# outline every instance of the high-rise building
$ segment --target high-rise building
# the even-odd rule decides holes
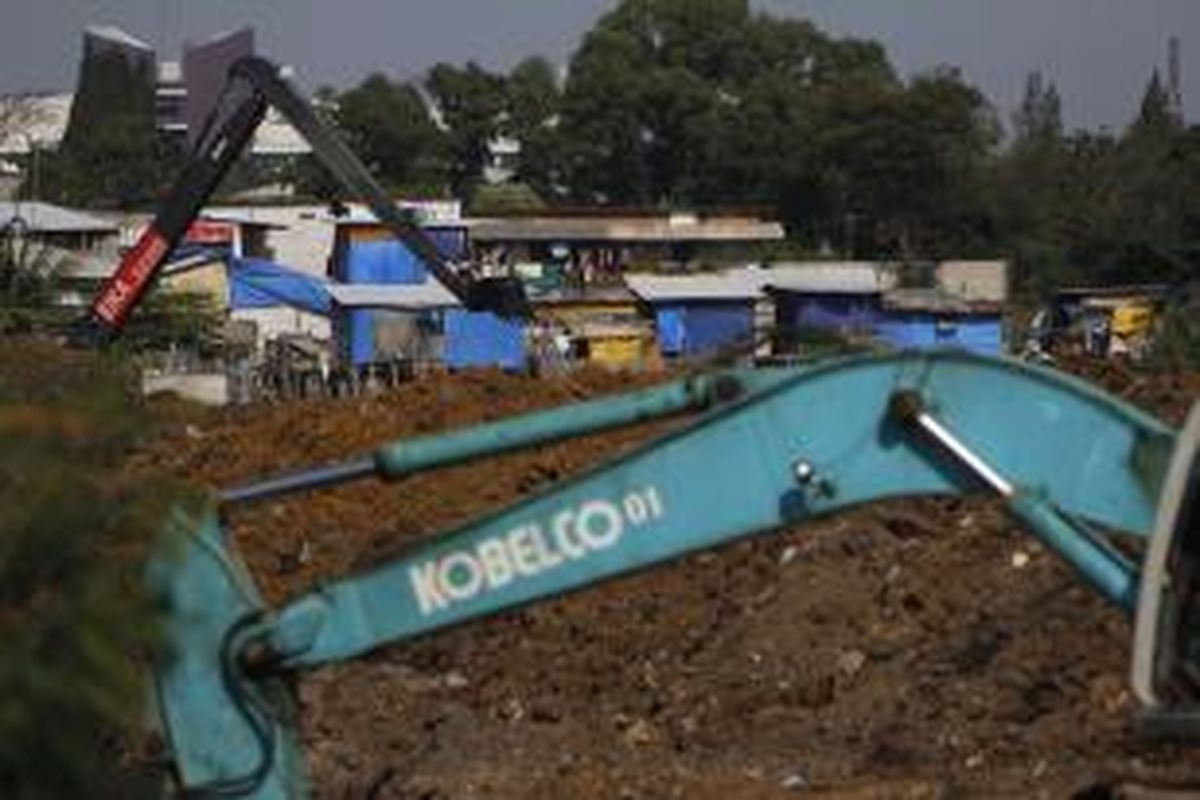
[[[221,97],[226,84],[229,67],[238,59],[254,53],[254,31],[250,27],[225,33],[198,43],[185,43],[182,65],[182,76],[185,92],[183,117],[186,123],[189,146],[193,145],[205,126],[206,121]]]
[[[132,70],[141,74],[154,76],[155,52],[151,46],[114,26],[89,26],[85,31],[83,37],[83,54],[84,62],[109,55],[116,55],[125,59]]]
[[[177,137],[181,142],[186,139],[187,127],[185,112],[186,89],[184,85],[180,62],[176,61],[161,61],[158,66],[158,77],[155,98],[155,110],[156,124],[159,131],[169,136]]]
[[[154,125],[155,90],[157,75],[155,52],[150,46],[116,27],[99,26],[86,28],[83,37],[83,58],[80,64],[78,81],[64,138],[64,145],[68,145],[74,137],[85,138],[93,134],[95,125],[112,118],[144,119],[152,134]]]

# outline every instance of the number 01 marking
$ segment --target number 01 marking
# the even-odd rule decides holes
[[[662,502],[655,487],[649,487],[642,491],[629,494],[623,499],[623,510],[628,521],[635,525],[639,525],[662,516],[663,510]]]

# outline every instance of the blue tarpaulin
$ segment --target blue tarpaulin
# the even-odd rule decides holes
[[[753,328],[753,312],[749,302],[740,301],[712,301],[662,304],[655,307],[657,335],[661,352],[665,355],[699,355],[741,341],[751,339]]]
[[[422,262],[400,241],[393,238],[369,241],[353,242],[348,246],[340,278],[347,283],[400,284],[420,283],[425,281],[427,272]]]
[[[880,294],[825,293],[801,293],[782,291],[776,295],[776,321],[786,330],[809,328],[843,333],[871,331],[880,315]]]
[[[487,312],[473,312],[461,310],[448,310],[445,315],[444,363],[451,368],[461,368],[485,366],[496,366],[512,370],[525,369],[526,357],[523,327],[519,322],[505,320]]]
[[[264,308],[283,305],[327,316],[332,311],[332,301],[326,289],[324,280],[264,259],[243,259],[231,259],[228,265],[230,304],[232,309]]]
[[[688,308],[685,323],[684,353],[688,355],[697,355],[751,339],[753,332],[753,312],[750,303],[735,302],[698,305]]]
[[[507,369],[524,369],[526,361],[523,327],[518,323],[504,321],[491,314],[453,310],[445,315],[443,361],[452,368],[495,365]],[[388,239],[348,242],[342,261],[337,267],[338,277],[346,283],[401,284],[418,284],[430,279],[425,266],[400,240]],[[369,363],[374,359],[376,312],[368,310],[348,311],[340,323],[351,362],[357,365]],[[466,244],[465,228],[459,226],[443,227],[425,227],[424,231],[445,258],[454,262],[464,256]]]
[[[1003,350],[1003,340],[1001,320],[999,314],[940,315],[929,312],[886,313],[876,327],[876,335],[878,339],[900,349],[921,349],[933,347],[957,347],[976,353],[988,355],[999,355]]]
[[[427,271],[421,261],[399,239],[385,239],[353,242],[348,245],[343,259],[340,264],[340,279],[349,284],[417,284],[427,280]],[[359,366],[375,361],[375,324],[376,312],[369,310],[346,311],[340,326],[351,363]]]
[[[685,337],[685,329],[684,325],[685,311],[683,307],[675,305],[661,306],[656,308],[656,322],[657,336],[661,352],[665,355],[677,355],[683,352]]]
[[[402,241],[392,238],[352,241],[347,244],[344,256],[335,266],[334,278],[346,283],[420,283],[425,281],[427,272],[422,261],[413,254]],[[462,260],[465,253],[465,229],[458,227],[424,228],[424,232],[444,258],[450,261]]]

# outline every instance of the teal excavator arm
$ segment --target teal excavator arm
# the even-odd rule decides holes
[[[1147,539],[1163,523],[1159,500],[1168,475],[1180,472],[1176,430],[1081,382],[1043,368],[949,352],[866,358],[782,371],[741,371],[695,377],[659,388],[525,416],[444,435],[391,444],[357,461],[269,480],[226,493],[225,502],[244,502],[369,475],[392,478],[459,461],[685,411],[703,412],[689,424],[618,460],[486,518],[426,541],[387,565],[320,587],[276,610],[265,607],[225,537],[215,509],[198,520],[180,515],[185,541],[156,561],[152,578],[169,603],[172,655],[157,671],[162,726],[183,786],[203,794],[274,798],[303,796],[307,790],[285,679],[299,670],[356,656],[375,648],[583,587],[701,549],[887,497],[990,491],[999,495],[1027,529],[1068,562],[1089,585],[1130,615],[1138,607],[1139,568],[1097,532],[1101,528]],[[1151,658],[1152,685],[1178,684],[1176,674],[1190,663]],[[1168,614],[1178,629],[1179,603],[1170,602],[1154,612],[1153,628]],[[1174,654],[1194,644],[1168,636]]]

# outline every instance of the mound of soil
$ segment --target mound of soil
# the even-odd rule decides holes
[[[1200,782],[1200,759],[1182,749],[1138,743],[1127,729],[1133,706],[1126,684],[1131,628],[986,500],[922,500],[883,504],[709,553],[560,599],[377,652],[368,658],[310,673],[299,682],[307,756],[320,797],[403,798],[874,798],[1106,796],[1100,787],[1119,781]],[[671,424],[657,423],[383,484],[372,481],[238,510],[230,520],[240,547],[269,600],[279,602],[327,579],[379,561],[398,548],[512,501],[629,447]],[[221,487],[271,472],[363,453],[375,444],[646,384],[652,377],[592,372],[539,381],[489,372],[429,378],[377,399],[314,401],[230,411],[177,429],[142,456],[142,464]],[[1193,376],[1163,378],[1132,393],[1110,376],[1110,386],[1179,420],[1198,384]]]

